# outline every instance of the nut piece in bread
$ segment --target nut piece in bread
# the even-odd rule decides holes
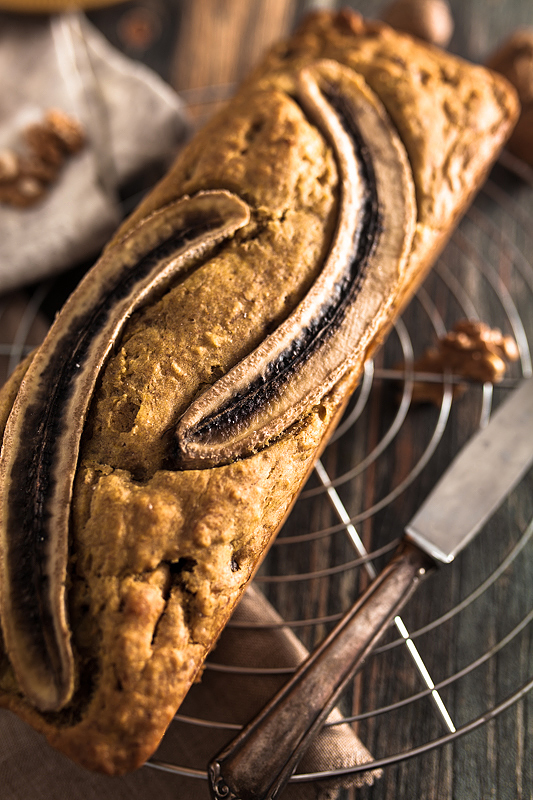
[[[86,767],[114,774],[137,768],[153,752],[301,488],[357,381],[363,366],[430,267],[508,135],[517,114],[516,96],[504,79],[359,16],[343,12],[314,14],[290,40],[273,49],[231,102],[184,149],[170,172],[119,230],[95,268],[66,305],[41,349],[17,370],[0,397],[4,441],[2,459],[0,610],[4,643],[0,653],[0,702],[45,734],[50,743]]]

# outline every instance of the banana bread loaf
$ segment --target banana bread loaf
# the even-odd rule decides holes
[[[358,380],[362,367],[431,266],[510,132],[518,111],[515,94],[502,77],[352,13],[312,15],[292,38],[274,48],[233,99],[182,152],[170,172],[123,225],[60,314],[43,346],[16,371],[0,395],[0,415],[4,439],[1,462],[1,582],[0,702],[42,732],[53,746],[88,768],[114,774],[138,768],[155,748],[295,499]]]

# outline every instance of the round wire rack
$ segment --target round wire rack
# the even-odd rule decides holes
[[[316,646],[390,556],[408,519],[464,441],[490,418],[491,411],[519,380],[532,374],[533,311],[533,237],[530,226],[533,194],[533,177],[527,169],[505,154],[421,289],[397,323],[373,362],[367,362],[358,390],[285,525],[255,579],[255,585],[281,615],[279,621],[230,622],[229,629],[254,629],[254,634],[292,629],[309,650]],[[376,769],[433,750],[488,723],[533,689],[533,665],[510,670],[508,679],[474,706],[465,700],[497,658],[516,662],[533,617],[533,600],[526,571],[533,566],[533,520],[527,476],[506,502],[521,509],[501,533],[498,518],[487,526],[487,532],[466,551],[476,564],[473,584],[461,558],[426,584],[381,642],[339,701],[340,717],[330,725],[352,723],[375,755],[372,761],[340,769],[298,772],[291,781],[311,781]],[[455,399],[456,377],[418,374],[415,360],[460,318],[482,320],[516,339],[519,355],[500,384],[469,384],[461,399]],[[4,341],[0,343],[0,365],[4,378],[42,338],[53,314],[79,276],[73,274],[3,298],[0,313]],[[287,680],[295,666],[253,666],[221,659],[215,650],[204,672],[228,683],[232,696],[240,697],[239,680]],[[215,732],[224,743],[239,731],[243,721],[187,710],[187,702],[172,724],[180,727],[181,741]],[[206,779],[206,764],[193,764],[177,748],[168,759],[157,756],[145,767],[169,770],[183,776]],[[440,381],[442,396],[437,406],[413,403],[415,382],[421,381]],[[405,726],[404,746],[391,749],[386,732]],[[485,625],[490,634],[476,653],[469,632]]]
[[[340,618],[397,545],[402,528],[458,448],[490,419],[491,411],[521,378],[532,375],[533,313],[533,242],[529,222],[532,176],[524,167],[505,154],[420,291],[399,320],[375,360],[367,363],[358,390],[254,582],[284,618],[278,622],[256,622],[256,632],[290,627],[311,650]],[[486,696],[473,714],[464,700],[474,682],[500,657],[514,659],[533,619],[533,597],[511,600],[494,611],[501,592],[527,595],[528,579],[510,581],[510,574],[533,559],[533,518],[531,512],[503,536],[495,519],[475,549],[476,585],[460,579],[461,565],[446,567],[436,585],[431,579],[412,602],[415,612],[406,611],[407,623],[400,617],[340,701],[341,718],[327,724],[355,723],[365,741],[371,741],[375,757],[369,762],[340,769],[298,772],[291,781],[321,780],[381,768],[439,747],[484,726],[533,689],[533,668],[514,670],[516,679]],[[508,369],[502,383],[470,385],[464,397],[454,399],[458,380],[452,374],[438,376],[418,373],[415,359],[462,318],[484,321],[515,339],[520,357]],[[221,659],[216,652],[207,662],[206,673],[227,674],[228,691],[239,697],[239,675],[263,681],[275,674],[288,678],[294,668],[244,667],[237,658]],[[234,719],[188,713],[187,707],[175,717],[183,737],[196,728],[223,731],[229,740],[242,728]],[[459,648],[462,637],[497,612],[497,630],[481,650],[450,661],[445,651]],[[442,398],[437,408],[414,403],[415,382],[440,381]],[[179,761],[175,752],[172,764],[155,758],[149,766],[173,770],[182,775],[206,778],[205,768]],[[410,731],[404,748],[391,751],[386,738],[378,733],[404,724]],[[365,690],[375,675],[386,676],[387,691],[380,694]],[[508,503],[532,493],[525,480],[514,491]],[[433,614],[431,595],[448,597]],[[250,622],[232,621],[229,627],[250,629]],[[414,725],[405,721],[411,715],[422,720]],[[455,588],[446,593],[446,582]]]

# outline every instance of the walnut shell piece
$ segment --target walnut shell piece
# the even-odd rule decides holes
[[[517,90],[521,106],[521,112],[515,128],[507,144],[507,150],[533,167],[533,28],[518,29],[487,60],[486,66],[504,75]]]
[[[455,324],[452,330],[438,340],[437,346],[430,348],[414,363],[415,372],[443,375],[447,372],[457,377],[465,378],[471,381],[497,383],[502,380],[507,369],[507,363],[518,360],[519,352],[516,343],[511,336],[504,336],[500,330],[477,320],[462,320]],[[443,391],[442,384],[425,381],[415,381],[412,399],[415,403],[430,402],[438,406],[442,403]],[[465,392],[465,385],[461,383],[452,387],[455,399]]]
[[[50,185],[58,179],[66,158],[80,151],[85,144],[85,135],[81,124],[73,117],[58,109],[52,109],[46,112],[43,119],[26,126],[20,133],[22,145],[19,152],[9,148],[0,152],[0,201],[20,209],[33,206],[45,196]]]
[[[454,29],[454,23],[452,13],[447,0],[395,0],[381,12],[380,18],[396,30],[408,33],[422,40],[441,47],[447,47],[452,37]]]

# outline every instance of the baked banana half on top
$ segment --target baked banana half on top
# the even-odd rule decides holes
[[[514,92],[501,77],[351,13],[312,15],[291,39],[275,47],[234,98],[186,147],[167,176],[124,224],[61,311],[42,346],[14,374],[0,396],[2,420],[0,566],[0,702],[43,732],[51,744],[88,768],[114,774],[137,768],[154,750],[268,546],[284,520],[370,356],[435,259],[512,129],[518,110]]]

